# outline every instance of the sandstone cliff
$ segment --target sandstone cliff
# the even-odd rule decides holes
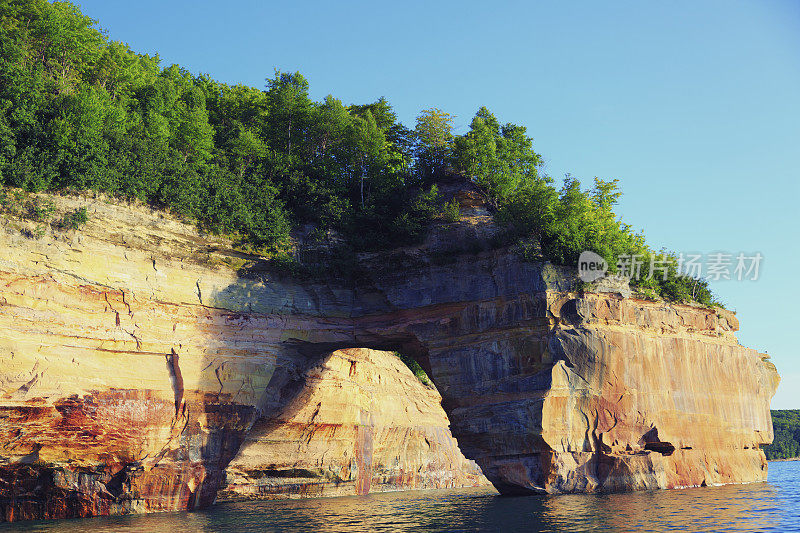
[[[314,432],[302,457],[276,457],[297,432],[290,424],[316,422],[305,400],[319,393],[309,378],[337,348],[367,348],[403,351],[421,363],[435,383],[459,447],[501,492],[558,492],[663,488],[765,479],[766,463],[758,445],[772,441],[769,401],[778,383],[777,373],[766,356],[738,345],[733,333],[739,325],[730,313],[650,302],[608,294],[575,295],[570,273],[547,264],[524,263],[512,251],[487,247],[495,230],[490,217],[476,209],[460,222],[438,226],[423,246],[359,257],[363,273],[357,281],[300,281],[260,268],[258,260],[233,251],[224,241],[201,236],[193,228],[151,211],[96,200],[59,199],[64,208],[87,204],[91,221],[83,230],[28,239],[19,232],[25,221],[4,219],[0,239],[0,498],[5,518],[58,517],[194,508],[212,503],[233,459],[232,485],[248,470],[284,469],[293,461],[332,480],[346,464],[344,445]],[[439,459],[411,454],[393,462],[376,451],[383,443],[380,426],[427,438],[437,423],[420,423],[421,431],[383,411],[372,432],[373,465],[338,477],[359,486],[401,483],[411,466],[437,472],[448,460],[459,463],[451,449]],[[412,486],[435,486],[470,475],[465,469],[460,474],[416,475]],[[368,440],[354,411],[341,416],[356,442]],[[328,460],[315,455],[328,441],[339,456]],[[265,433],[277,436],[264,451]],[[268,484],[255,482],[252,491],[265,491]]]
[[[378,491],[476,486],[488,484],[475,463],[465,459],[449,431],[447,418],[441,407],[441,397],[435,389],[423,385],[399,359],[391,353],[365,349],[346,349],[334,352],[306,372],[303,388],[279,415],[258,421],[248,434],[236,458],[227,467],[227,484],[219,496],[230,498],[265,498],[352,495]]]

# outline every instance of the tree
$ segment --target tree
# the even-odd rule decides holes
[[[417,147],[416,151],[418,171],[424,179],[436,178],[442,174],[449,163],[453,148],[454,138],[452,132],[453,116],[437,108],[430,108],[422,111],[416,120],[415,132],[417,139]]]
[[[538,179],[538,167],[541,163],[541,157],[532,150],[532,141],[527,135],[524,127],[508,123],[501,127],[495,116],[485,107],[481,107],[471,122],[470,130],[467,134],[456,139],[454,159],[458,170],[483,187],[493,201],[507,196],[527,182]]]
[[[311,113],[312,103],[308,95],[309,82],[298,72],[292,73],[283,73],[276,70],[273,79],[267,79],[268,120],[270,127],[268,133],[270,144],[285,147],[285,154],[291,158],[293,138],[296,147],[304,137],[308,119]],[[298,150],[298,156],[306,155]]]
[[[367,110],[363,117],[354,117],[351,125],[350,134],[357,154],[355,159],[354,176],[358,176],[360,204],[361,208],[365,207],[364,187],[365,179],[378,177],[385,163],[384,159],[385,139],[376,122],[371,112]]]
[[[350,106],[349,110],[352,114],[363,118],[367,112],[371,113],[378,128],[385,138],[386,161],[389,172],[403,178],[410,170],[414,154],[414,145],[413,132],[397,121],[397,117],[390,104],[385,98],[382,97],[372,104]]]

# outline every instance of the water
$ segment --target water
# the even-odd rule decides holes
[[[208,532],[319,532],[410,531],[414,532],[537,531],[726,531],[800,531],[800,462],[770,462],[768,482],[744,485],[601,495],[575,495],[532,497],[500,497],[490,489],[467,489],[447,491],[423,491],[376,494],[358,497],[230,503],[219,504],[208,510],[191,513],[164,513],[147,515],[11,524],[0,526],[0,532],[21,530],[60,533],[90,530],[94,533],[135,531]]]

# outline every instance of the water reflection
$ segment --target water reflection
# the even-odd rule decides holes
[[[579,495],[545,499],[545,515],[554,530],[663,531],[747,531],[777,529],[779,515],[768,511],[774,509],[778,496],[774,487],[766,483],[667,491],[657,491],[591,496]]]
[[[779,531],[800,529],[800,492],[798,486],[800,475],[800,462],[770,464],[770,483],[665,491],[656,491],[602,495],[576,495],[536,497],[500,497],[488,489],[373,494],[369,496],[263,502],[224,503],[208,510],[194,513],[171,513],[137,516],[1,525],[0,531],[24,530],[59,533],[91,530],[95,532],[145,531],[208,532],[246,531],[261,532],[296,531],[300,532],[429,531],[473,532],[478,531]]]

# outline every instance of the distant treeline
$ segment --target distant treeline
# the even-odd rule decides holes
[[[563,264],[575,264],[580,251],[593,250],[603,256],[614,270],[619,255],[641,254],[646,265],[655,252],[646,246],[643,236],[618,220],[612,209],[619,195],[616,181],[595,180],[593,189],[585,190],[569,175],[559,189],[545,173],[524,127],[500,121],[482,106],[463,135],[452,134],[452,116],[436,108],[421,111],[413,130],[400,123],[387,99],[361,105],[346,105],[331,95],[319,102],[310,100],[308,82],[300,73],[274,72],[263,89],[220,83],[205,75],[194,75],[176,65],[162,68],[158,57],[135,53],[124,43],[113,41],[72,3],[41,0],[0,0],[0,185],[34,191],[96,190],[125,198],[136,198],[194,220],[209,231],[225,233],[262,252],[279,254],[286,250],[292,228],[309,224],[321,240],[333,230],[343,237],[345,252],[377,249],[418,242],[433,219],[456,220],[459,206],[444,203],[435,185],[445,176],[459,176],[477,183],[505,229],[506,242],[538,240],[542,248],[526,248],[536,257]],[[709,305],[712,297],[705,282],[677,276],[673,267],[667,280],[641,280],[640,290],[675,301],[695,300]]]
[[[800,457],[800,410],[771,410],[774,433],[774,439],[772,444],[763,447],[768,460],[777,459],[786,459]]]

